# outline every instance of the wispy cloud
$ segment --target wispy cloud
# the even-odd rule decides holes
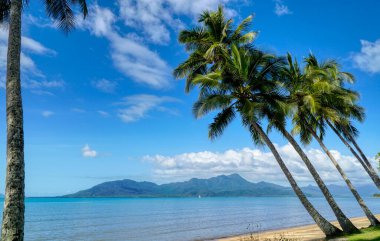
[[[94,158],[98,156],[98,155],[97,151],[94,150],[90,148],[90,147],[87,143],[82,149],[82,156],[86,158]]]
[[[65,82],[60,80],[61,81],[55,80],[52,81],[44,80],[39,81],[35,80],[30,80],[28,83],[27,87],[30,88],[34,89],[49,88],[63,88],[65,84]]]
[[[125,106],[125,108],[119,110],[119,116],[121,120],[128,123],[137,121],[146,118],[148,114],[154,111],[165,112],[173,114],[173,110],[169,108],[164,106],[164,104],[169,103],[178,102],[179,100],[172,97],[142,94],[140,95],[134,95],[125,97],[119,104]]]
[[[42,55],[46,54],[50,54],[55,55],[56,53],[55,51],[48,48],[43,45],[39,42],[35,40],[28,37],[22,37],[22,45],[25,50],[28,50],[34,53]]]
[[[54,112],[46,110],[47,111],[44,111],[41,113],[43,117],[47,118],[52,116],[53,114],[54,116]]]
[[[52,19],[38,16],[34,16],[31,14],[25,14],[24,17],[25,18],[27,23],[38,27],[41,28],[48,28],[57,29],[58,27],[58,25]]]
[[[109,40],[111,47],[111,57],[116,68],[122,73],[133,81],[147,85],[157,89],[165,88],[169,86],[171,78],[171,70],[167,63],[155,52],[151,50],[146,46],[136,41],[132,35],[127,35],[123,33],[119,33],[119,30],[115,26],[116,18],[113,12],[109,9],[94,5],[90,11],[90,15],[85,22],[80,23],[80,27],[87,29],[96,36],[105,38]]]
[[[176,180],[184,180],[195,176],[207,178],[220,174],[224,174],[239,173],[253,181],[267,181],[279,183],[285,183],[286,179],[273,156],[271,152],[265,152],[258,149],[244,148],[239,150],[227,150],[224,152],[214,152],[208,151],[184,153],[172,156],[168,156],[156,155],[143,157],[143,160],[151,162],[155,165],[155,173],[158,178]],[[298,155],[291,145],[288,144],[283,146],[276,146],[280,154],[297,181],[304,183],[314,182],[307,169]],[[332,183],[342,183],[342,179],[326,155],[320,149],[310,149],[305,151],[310,159],[315,165],[322,178],[327,182]],[[337,151],[331,151],[353,182],[362,183],[371,181],[361,166],[354,157],[343,155]],[[376,163],[372,159],[374,166]]]
[[[107,117],[111,115],[108,113],[108,112],[100,110],[98,110],[97,113],[103,117]]]
[[[288,6],[284,4],[282,0],[275,0],[275,6],[274,13],[278,16],[289,15],[293,13],[289,10]]]
[[[374,42],[372,42],[365,40],[361,40],[361,48],[360,52],[352,54],[352,59],[355,66],[363,71],[370,73],[380,73],[380,39],[379,39]]]
[[[117,86],[117,83],[115,81],[111,81],[106,79],[101,79],[99,80],[93,81],[92,84],[95,88],[105,93],[114,93]]]
[[[44,77],[33,60],[30,54],[45,55],[55,55],[56,53],[55,51],[48,48],[41,43],[33,39],[28,37],[22,36],[22,42],[21,63],[21,74],[28,73],[29,78],[31,75],[39,78]],[[0,24],[0,88],[5,88],[5,73],[7,58],[8,33],[8,29],[4,26]],[[22,86],[28,86],[28,82],[27,84]],[[23,79],[28,79],[27,77]]]
[[[219,4],[225,5],[232,0],[195,0],[191,1],[185,0],[157,0],[153,1],[149,0],[118,0],[119,14],[123,20],[125,25],[143,32],[144,37],[150,41],[157,44],[168,44],[171,39],[171,30],[176,30],[184,28],[185,24],[180,20],[180,16],[186,16],[194,18],[200,13],[205,10],[211,10],[216,9]],[[230,9],[226,8],[227,14],[231,15],[235,12]]]

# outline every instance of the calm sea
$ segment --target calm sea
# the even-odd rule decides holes
[[[134,241],[168,241],[203,240],[246,233],[252,231],[274,229],[313,223],[299,202],[295,197],[258,197],[253,198],[161,198],[157,199],[109,198],[78,199],[58,198],[28,198],[26,202],[26,217],[25,240],[57,240],[62,241],[67,240],[78,241],[83,240],[100,241],[108,240],[121,241],[125,240]],[[364,216],[359,207],[352,198],[337,198],[338,202],[349,217]],[[322,198],[311,198],[311,200],[326,218],[335,219],[328,206]],[[380,199],[372,198],[367,198],[366,201],[369,207],[376,213],[380,213]]]

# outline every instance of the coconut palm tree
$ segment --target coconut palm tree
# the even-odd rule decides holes
[[[354,139],[358,136],[358,130],[353,125],[351,120],[354,120],[362,122],[364,121],[364,109],[356,103],[359,99],[359,94],[356,92],[345,88],[344,83],[352,83],[356,80],[353,75],[347,72],[342,72],[339,65],[333,60],[327,71],[321,73],[325,73],[326,80],[333,86],[332,91],[335,94],[331,96],[337,100],[332,107],[340,114],[339,118],[336,118],[334,122],[327,120],[327,124],[356,158],[371,178],[376,186],[380,189],[380,178]],[[318,67],[318,61],[315,59],[310,62],[314,65],[314,69]],[[349,142],[351,142],[359,152],[361,156],[356,152]],[[312,58],[316,58],[313,55]]]
[[[6,185],[2,226],[2,241],[15,240],[23,240],[24,234],[24,196],[25,198],[24,189],[24,147],[23,124],[23,113],[21,93],[20,68],[21,40],[21,19],[22,11],[27,6],[24,6],[27,1],[19,0],[2,0],[0,3],[0,23],[9,23],[8,51],[7,56],[6,92],[7,140],[7,160]],[[73,29],[75,22],[74,20],[75,16],[71,6],[79,5],[83,15],[86,16],[87,12],[86,0],[43,0],[46,7],[47,15],[57,21],[59,27],[66,33]]]
[[[174,76],[179,79],[186,78],[186,90],[188,91],[192,88],[191,83],[192,78],[197,74],[201,74],[218,69],[223,59],[223,54],[230,51],[231,44],[235,44],[241,47],[245,46],[248,48],[253,41],[257,33],[254,31],[247,31],[247,29],[251,24],[253,17],[251,14],[235,27],[232,19],[227,19],[224,13],[223,7],[220,5],[216,11],[204,11],[200,16],[198,21],[201,25],[189,30],[184,30],[180,32],[178,39],[180,43],[184,44],[187,51],[190,52],[190,56],[174,70]]]
[[[199,118],[213,111],[219,111],[216,115],[213,121],[209,126],[209,138],[214,139],[221,135],[230,122],[239,114],[241,118],[243,126],[248,129],[255,144],[265,144],[271,151],[294,191],[307,211],[327,237],[328,236],[338,235],[341,231],[326,220],[315,208],[310,202],[302,191],[289,171],[275,147],[265,132],[263,131],[261,122],[263,118],[270,118],[272,113],[279,111],[285,103],[284,98],[278,89],[277,83],[273,78],[278,72],[283,64],[283,60],[256,50],[238,49],[237,45],[231,45],[231,54],[225,54],[222,67],[214,72],[207,73],[202,75],[198,74],[192,79],[191,84],[199,87],[200,91],[198,100],[195,102],[193,110],[195,116]],[[276,122],[284,124],[284,115],[278,115]]]
[[[332,162],[344,180],[372,225],[375,226],[379,225],[379,222],[367,206],[364,201],[348,178],[344,171],[326,146],[323,141],[323,137],[325,133],[326,120],[334,121],[339,118],[339,114],[334,107],[337,103],[336,94],[334,91],[336,86],[331,84],[326,76],[326,72],[335,64],[333,61],[328,61],[320,64],[313,55],[311,55],[305,59],[306,64],[305,71],[305,78],[300,88],[295,88],[296,91],[292,94],[296,97],[294,100],[296,107],[293,115],[294,133],[300,133],[301,141],[306,144],[310,143],[313,138],[316,140]]]
[[[350,134],[349,130],[346,128],[345,128],[342,130],[348,140],[353,144],[356,149],[360,154],[367,167],[370,170],[367,172],[371,172],[371,177],[373,180],[376,186],[380,189],[380,180],[379,176],[374,169],[371,164],[368,160],[366,156],[360,147],[357,143],[354,136]]]
[[[355,149],[351,146],[350,141],[351,143],[355,142],[356,143],[354,139],[358,132],[351,122],[348,115],[346,115],[343,113],[338,120],[337,118],[334,123],[330,120],[326,120],[327,125],[328,125],[339,138],[355,157],[363,167],[364,169],[371,178],[375,185],[380,189],[380,179],[378,175],[370,163],[366,160],[359,156]],[[343,100],[335,107],[341,110],[347,107],[347,104]],[[351,100],[348,105],[352,105]]]
[[[322,192],[329,205],[333,211],[338,221],[344,232],[348,233],[357,232],[358,230],[347,217],[340,208],[331,194],[329,190],[314,167],[306,154],[291,134],[287,131],[285,126],[280,123],[275,123],[279,118],[273,116],[271,125],[278,129],[294,148],[299,155],[303,161],[316,182],[318,186]],[[301,87],[305,77],[302,72],[298,64],[297,60],[293,60],[292,56],[289,53],[287,56],[287,65],[285,65],[281,72],[281,81],[289,94],[288,101],[290,110],[289,113],[290,115],[292,109],[297,108],[297,105],[294,104],[301,93],[301,92],[296,89]],[[308,98],[306,95],[301,98]]]

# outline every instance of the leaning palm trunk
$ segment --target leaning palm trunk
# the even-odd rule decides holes
[[[287,130],[283,129],[282,132],[285,137],[291,144],[297,152],[303,161],[316,182],[322,192],[324,196],[334,213],[340,225],[345,233],[353,233],[359,231],[346,216],[340,208],[336,202],[325,184],[314,167],[309,159],[305,153],[293,137]]]
[[[8,52],[7,59],[6,94],[7,132],[7,163],[6,182],[4,206],[2,226],[2,241],[22,241],[24,234],[24,170],[24,148],[23,125],[23,115],[21,94],[20,71],[21,34],[21,22],[22,0],[12,0],[11,3],[9,26]]]
[[[299,187],[277,151],[275,147],[266,134],[258,124],[254,123],[253,122],[252,126],[259,134],[269,148],[273,154],[279,165],[289,182],[292,188],[296,194],[307,211],[327,237],[334,236],[342,232],[339,229],[330,223],[316,210]]]
[[[355,140],[351,135],[346,129],[343,129],[343,130],[347,136],[348,136],[350,141],[358,151],[360,154],[362,158],[362,159],[366,165],[369,170],[376,175],[378,181],[379,179],[379,177],[375,170],[372,166],[370,162],[368,160],[366,156],[358,145]],[[380,190],[379,184],[380,186],[380,184],[376,183],[376,185]]]
[[[351,146],[343,137],[335,127],[328,121],[327,122],[330,127],[351,152],[360,163],[371,178],[376,186],[380,189],[380,179],[375,170],[373,170],[372,166],[369,165],[369,166],[364,162],[362,158],[360,158],[358,154],[356,152]]]
[[[308,128],[310,132],[320,145],[321,147],[330,159],[340,174],[343,178],[347,185],[359,204],[370,222],[372,226],[378,226],[380,223],[373,214],[367,206],[351,182],[348,178],[345,173],[327,147],[325,146],[323,142],[318,136],[314,130],[310,127]]]

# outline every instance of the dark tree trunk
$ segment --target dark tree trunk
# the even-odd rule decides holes
[[[351,233],[358,232],[358,230],[346,216],[340,208],[336,202],[325,184],[316,170],[307,156],[299,145],[293,137],[285,128],[282,132],[285,137],[291,144],[299,155],[305,164],[322,192],[324,196],[334,213],[340,225],[345,233]]]
[[[363,200],[347,176],[334,157],[330,152],[323,142],[318,136],[313,129],[309,127],[309,130],[320,145],[321,147],[330,159],[340,174],[343,178],[347,185],[359,204],[365,214],[370,222],[372,226],[378,226],[380,223],[372,213]]]
[[[343,232],[330,223],[323,217],[320,214],[310,202],[300,188],[293,177],[280,156],[275,147],[266,134],[262,129],[257,123],[253,123],[252,126],[259,134],[269,148],[273,154],[280,167],[288,180],[292,188],[296,194],[307,211],[327,237],[335,236]]]
[[[2,241],[22,241],[24,234],[24,155],[23,117],[21,92],[20,71],[21,34],[22,0],[12,0],[11,4],[9,24],[9,33],[8,46],[7,65],[6,88],[6,104],[7,126],[7,163],[5,195],[3,216],[2,225]]]
[[[376,186],[380,189],[380,179],[376,172],[373,170],[372,166],[368,166],[363,159],[359,157],[359,156],[356,152],[351,146],[344,138],[334,126],[328,121],[327,122],[330,127],[351,152],[360,163],[371,178]]]

